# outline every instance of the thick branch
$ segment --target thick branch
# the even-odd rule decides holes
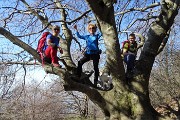
[[[118,38],[117,33],[114,16],[114,12],[113,3],[111,0],[102,1],[104,0],[99,0],[98,3],[93,2],[95,1],[89,0],[85,0],[87,1],[89,5],[92,10],[92,11],[95,15],[97,19],[98,24],[99,22],[100,29],[103,34],[103,38],[105,42],[106,50],[106,59],[108,67],[111,71],[111,73],[117,77],[123,78],[124,69],[118,69],[123,67],[120,66],[123,66],[122,61],[120,57],[120,47]]]
[[[44,13],[44,16],[39,15],[38,12],[32,9],[31,8],[25,0],[21,0],[21,2],[23,2],[30,12],[34,15],[38,17],[38,18],[45,26],[48,25],[48,18],[47,15],[46,17]]]
[[[157,52],[157,55],[163,51],[164,47],[165,47],[169,37],[169,34],[167,34],[165,38],[163,40]]]
[[[65,41],[67,42],[62,42],[61,44],[61,48],[62,46],[64,53],[63,51],[63,56],[62,56],[68,65],[72,67],[75,67],[75,64],[72,59],[70,54],[70,50],[71,42],[73,37],[72,33],[65,22],[62,22],[65,21],[66,21],[67,14],[65,10],[66,9],[60,9],[61,19],[63,20],[61,23],[62,30],[65,36]],[[55,0],[54,0],[56,4],[56,5],[58,8],[62,8],[62,6],[60,2],[61,1]]]
[[[15,44],[25,50],[29,53],[36,59],[40,62],[41,62],[40,56],[39,55],[36,51],[35,49],[34,49],[30,46],[19,39],[12,34],[8,31],[5,29],[1,27],[0,28],[0,34],[4,36],[8,39],[14,44]]]
[[[67,91],[71,91],[73,90],[81,92],[86,94],[91,100],[92,101],[95,103],[102,109],[106,116],[110,116],[110,114],[109,114],[105,99],[103,97],[98,91],[93,88],[89,87],[86,85],[80,84],[70,81],[71,83],[68,85],[64,85],[65,90]]]
[[[141,34],[137,33],[133,33],[138,36],[140,40],[139,39],[140,43],[138,43],[137,50],[143,46],[145,42],[145,37]]]
[[[141,66],[141,73],[142,71],[146,79],[149,79],[150,72],[152,68],[155,58],[159,51],[160,46],[163,40],[168,33],[173,23],[175,18],[178,13],[178,7],[180,3],[180,1],[174,1],[174,3],[171,2],[173,1],[169,1],[167,0],[162,2],[162,8],[161,13],[158,18],[157,18],[155,22],[153,22],[148,32],[147,39],[143,48],[143,51],[141,52],[140,59],[143,62],[139,67]],[[142,67],[145,66],[147,67]]]

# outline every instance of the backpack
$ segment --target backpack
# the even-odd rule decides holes
[[[49,32],[44,32],[38,42],[38,44],[37,49],[36,49],[41,58],[42,62],[43,65],[44,57],[45,57],[44,53],[44,49],[46,41],[46,37],[51,33]]]
[[[126,41],[122,42],[122,49],[126,46],[124,46],[127,42],[128,44],[128,49],[130,47],[130,43],[129,40],[124,40]]]
[[[124,47],[128,47],[129,49],[130,45],[128,40],[126,40],[122,42],[121,54],[123,54],[123,51]],[[125,46],[126,43],[128,43],[128,46]]]
[[[120,52],[122,52],[124,47],[125,47],[129,50],[127,51],[135,52],[136,51],[135,48],[137,48],[137,42],[135,40],[135,43],[131,44],[133,46],[130,46],[130,44],[129,40],[125,40],[127,41],[124,41],[122,47],[122,51]],[[126,43],[128,43],[128,46],[125,46]],[[133,50],[131,50],[131,47],[133,47]]]
[[[39,54],[44,53],[44,48],[46,40],[47,35],[51,34],[48,32],[44,32],[38,42],[37,51]]]

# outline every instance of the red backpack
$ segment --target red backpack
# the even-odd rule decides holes
[[[127,43],[128,43],[128,51],[135,52],[133,51],[135,50],[131,51],[130,41],[129,40],[125,40],[127,41],[124,41],[122,47],[122,51],[120,52],[123,52],[124,45]],[[137,48],[137,44],[136,40],[133,44],[132,42],[133,46],[133,50],[135,48]]]
[[[46,40],[46,37],[51,33],[49,32],[44,32],[38,42],[38,44],[37,49],[36,49],[40,56],[42,61],[42,65],[43,63],[44,60],[43,60],[45,56],[44,55],[44,48]]]
[[[125,44],[128,43],[128,49],[130,46],[129,42],[130,41],[126,40],[122,42],[121,55],[123,53],[123,49]]]
[[[130,43],[129,40],[124,40],[126,41],[122,42],[122,50],[124,47],[125,43],[128,43],[128,48],[130,47]]]

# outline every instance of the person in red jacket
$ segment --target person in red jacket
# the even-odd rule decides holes
[[[52,34],[49,34],[46,39],[45,51],[45,55],[47,59],[50,59],[53,66],[56,67],[61,67],[61,66],[58,62],[57,51],[59,48],[61,55],[62,53],[63,52],[61,47],[59,47],[59,38],[58,36],[60,32],[60,27],[56,25],[55,24],[52,28]]]

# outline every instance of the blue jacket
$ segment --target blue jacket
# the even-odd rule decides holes
[[[47,40],[50,39],[53,44],[54,42],[56,46],[59,46],[59,38],[52,35],[52,34],[48,34],[50,35],[47,35],[45,45],[43,50],[46,50],[48,46],[47,44]]]
[[[83,36],[78,33],[80,32],[77,32],[77,34],[78,38],[86,40],[86,46],[87,44],[86,49],[86,54],[99,54],[99,50],[98,43],[99,38],[103,35],[101,34],[87,35]]]

